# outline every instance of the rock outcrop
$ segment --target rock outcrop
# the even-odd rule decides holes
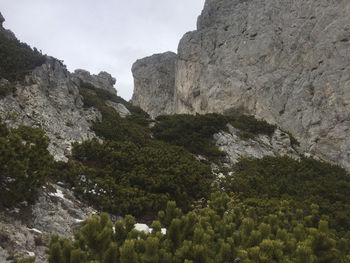
[[[289,135],[277,128],[271,136],[260,134],[254,138],[248,139],[244,139],[240,138],[239,134],[239,130],[228,124],[228,128],[229,132],[221,132],[214,134],[214,139],[218,148],[226,154],[226,158],[224,161],[224,165],[230,166],[238,162],[240,158],[244,157],[253,158],[262,158],[266,156],[280,157],[281,156],[288,156],[295,159],[299,159],[300,155],[293,147]]]
[[[56,160],[66,161],[71,152],[71,143],[80,142],[97,136],[90,128],[94,122],[102,119],[102,114],[95,108],[84,108],[82,97],[79,92],[79,88],[82,82],[88,83],[99,89],[103,89],[116,95],[114,87],[115,79],[108,73],[102,72],[96,76],[82,70],[78,70],[73,74],[68,71],[61,61],[51,57],[46,57],[45,63],[26,74],[24,80],[10,82],[0,76],[0,89],[9,91],[0,96],[0,118],[10,127],[16,127],[22,125],[43,129],[50,140],[48,149]],[[74,197],[73,191],[62,185],[47,184],[39,190],[39,196],[35,203],[31,205],[24,202],[11,209],[0,209],[0,262],[17,262],[22,258],[35,256],[38,263],[48,262],[48,256],[45,251],[50,241],[52,234],[57,234],[63,237],[72,238],[74,231],[78,229],[86,219],[92,216],[96,211]],[[0,35],[8,38],[16,39],[15,35],[10,31],[2,27],[4,19],[0,13]],[[130,114],[127,108],[121,103],[111,105],[123,116]]]
[[[45,251],[51,239],[51,235],[56,233],[63,237],[72,238],[74,231],[81,226],[83,221],[95,214],[95,210],[76,199],[71,191],[61,186],[49,184],[41,189],[39,197],[34,205],[30,205],[23,203],[14,209],[0,212],[0,262],[4,263],[9,262],[18,262],[16,260],[35,255],[37,263],[49,262]]]
[[[88,83],[97,88],[103,89],[113,94],[117,95],[117,92],[114,86],[117,80],[108,73],[103,71],[101,72],[97,75],[91,75],[88,71],[80,69],[76,69],[72,75],[73,79],[79,86],[81,81],[82,82]]]
[[[5,18],[3,17],[1,13],[0,14],[0,34],[1,34],[6,37],[10,39],[16,39],[16,38],[13,32],[9,30],[4,28],[3,25],[4,21],[5,23]]]
[[[1,13],[0,14],[0,27],[3,27],[3,24],[5,20]]]
[[[112,101],[107,100],[106,103],[106,105],[111,107],[115,109],[119,114],[121,117],[125,117],[131,114],[131,112],[127,109],[125,105],[121,103],[117,103]]]
[[[59,61],[53,58],[48,57],[46,63],[29,73],[23,82],[10,83],[3,79],[0,82],[0,86],[8,86],[13,92],[0,101],[0,116],[11,128],[20,125],[42,128],[46,133],[50,140],[49,151],[57,160],[66,160],[66,155],[70,154],[72,142],[80,142],[95,137],[95,133],[89,129],[94,121],[101,119],[101,113],[92,108],[84,109],[82,99],[78,87],[73,81],[65,66]]]
[[[165,112],[154,107],[155,102],[171,109],[171,113],[239,112],[254,115],[289,131],[300,141],[304,151],[316,155],[321,159],[337,163],[349,170],[350,166],[350,10],[350,2],[346,0],[333,1],[325,0],[314,1],[292,0],[281,1],[277,0],[207,0],[203,11],[197,22],[197,30],[186,33],[179,43],[174,75],[163,74],[157,69],[162,67],[162,60],[142,60],[146,65],[138,66],[135,81],[134,98],[142,97],[142,101],[136,99],[132,102],[155,116]],[[173,88],[161,89],[152,83],[169,83],[176,79]],[[169,91],[157,100],[155,95],[160,91]],[[137,76],[145,76],[142,84]],[[155,72],[149,71],[151,67]]]
[[[114,87],[116,79],[106,72],[101,72],[97,75],[91,75],[88,71],[82,70],[77,70],[73,73],[70,73],[60,60],[46,56],[46,60],[44,64],[36,68],[27,74],[24,80],[11,83],[5,79],[0,77],[0,88],[7,88],[10,92],[6,97],[0,97],[0,117],[10,127],[16,127],[22,125],[34,127],[43,129],[50,140],[49,150],[56,160],[66,161],[71,152],[71,142],[80,142],[97,136],[90,128],[95,121],[101,120],[102,116],[100,112],[93,108],[84,108],[82,98],[79,92],[79,87],[82,82],[87,83],[98,89],[102,89],[116,95],[118,93]],[[5,20],[0,12],[0,34],[16,39],[15,35],[10,31],[2,27],[2,24]],[[114,107],[123,117],[130,114],[124,105],[120,103]]]
[[[175,63],[178,56],[172,52],[167,52],[163,54],[157,54],[137,61],[133,64],[132,69],[135,90],[132,99],[132,103],[139,106],[147,111],[151,117],[164,114],[169,114],[174,112],[174,107],[173,100],[174,96],[175,74]]]

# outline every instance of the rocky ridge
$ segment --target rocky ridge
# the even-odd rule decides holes
[[[108,73],[103,71],[101,72],[97,75],[91,75],[88,71],[81,69],[76,69],[72,75],[73,79],[76,83],[79,86],[81,82],[88,83],[94,86],[95,87],[105,90],[115,95],[117,95],[117,91],[114,87],[116,81],[117,80]]]
[[[238,162],[240,158],[257,158],[259,159],[265,156],[271,156],[275,157],[288,156],[295,159],[299,159],[300,155],[299,153],[292,144],[289,135],[277,128],[274,133],[270,136],[261,134],[254,138],[246,139],[242,139],[239,135],[239,130],[228,124],[228,128],[229,132],[221,132],[214,134],[214,138],[216,145],[220,150],[226,154],[224,162],[224,165],[229,167]]]
[[[16,127],[22,125],[34,127],[43,129],[50,140],[49,150],[56,160],[66,161],[68,156],[70,155],[72,142],[80,142],[97,136],[90,128],[95,121],[101,120],[102,116],[100,112],[93,108],[83,108],[82,96],[78,93],[81,82],[89,83],[96,88],[102,89],[116,95],[116,89],[112,86],[116,83],[116,79],[106,72],[101,72],[97,75],[91,75],[88,71],[82,70],[77,70],[73,73],[70,73],[60,60],[46,56],[46,60],[44,64],[27,74],[24,80],[11,83],[5,79],[0,77],[0,87],[6,87],[11,91],[8,95],[0,100],[0,116],[9,127]],[[0,33],[15,39],[14,34],[1,26],[5,20],[0,13]],[[124,105],[118,105],[118,109],[124,117],[129,114]]]
[[[37,68],[27,75],[23,82],[10,83],[3,79],[0,82],[1,86],[6,85],[10,87],[11,93],[0,101],[0,116],[11,128],[20,125],[42,128],[50,139],[49,151],[54,156],[56,160],[66,160],[66,155],[70,155],[71,143],[76,141],[79,142],[95,137],[95,133],[89,129],[94,121],[101,119],[101,114],[96,110],[92,108],[84,109],[82,99],[78,87],[73,81],[70,74],[61,62],[53,58],[48,57],[45,64]]]
[[[47,56],[45,63],[28,73],[23,81],[10,82],[0,76],[0,87],[9,89],[9,93],[4,97],[0,97],[0,118],[10,127],[16,127],[22,125],[43,129],[50,140],[48,149],[56,160],[66,161],[71,152],[71,143],[80,142],[97,136],[91,129],[93,122],[101,120],[102,116],[98,110],[93,108],[85,108],[79,90],[81,82],[88,82],[96,88],[101,88],[116,95],[116,91],[113,86],[116,80],[109,74],[105,72],[95,75],[91,75],[87,71],[79,70],[72,74],[67,69],[60,60]],[[0,210],[0,262],[15,262],[24,257],[35,256],[38,263],[47,262],[47,255],[45,251],[50,240],[52,234],[58,234],[63,237],[72,238],[74,232],[81,224],[85,220],[93,215],[96,211],[76,198],[72,191],[62,185],[48,184],[40,189],[37,201],[33,204],[29,205],[25,202],[11,210]],[[4,20],[0,12],[0,33],[7,37],[15,39],[15,35],[10,31],[1,27]],[[117,108],[121,115],[125,116],[131,114],[123,104],[118,103]]]
[[[79,70],[74,73],[68,72],[66,68],[59,60],[48,57],[45,64],[37,68],[26,76],[24,82],[11,83],[4,79],[0,79],[0,86],[10,87],[11,93],[0,101],[0,115],[9,126],[25,125],[44,129],[50,140],[49,150],[57,160],[66,160],[66,156],[70,153],[71,142],[79,142],[96,136],[90,128],[94,121],[101,119],[101,114],[93,108],[85,109],[79,91],[79,86],[81,82],[89,83],[95,87],[117,94],[113,87],[115,80],[112,76],[104,72],[97,75],[92,75],[86,71]],[[42,189],[38,200],[33,206],[29,206],[25,203],[15,209],[0,212],[0,262],[12,262],[14,258],[36,255],[37,262],[47,262],[45,247],[49,241],[49,236],[53,233],[57,233],[64,237],[71,237],[75,228],[79,226],[80,222],[91,216],[95,211],[77,200],[71,191],[62,186],[49,184]],[[218,147],[227,154],[227,164],[235,163],[239,157],[255,157],[260,158],[266,155],[278,156],[287,154],[298,159],[297,153],[290,144],[290,139],[278,129],[272,137],[260,136],[254,139],[243,141],[237,136],[237,130],[229,125],[229,133],[221,132],[213,136]],[[153,107],[152,116],[156,116],[161,111],[165,113],[174,113],[176,104],[167,103],[168,99],[177,96],[171,89],[175,82],[175,78],[177,54],[167,53],[164,59],[162,54],[154,57],[155,61],[161,60],[165,65],[160,66],[144,65],[152,78],[149,83],[156,87],[154,91],[144,90],[144,94],[138,98],[134,97],[134,101],[156,94],[158,102],[152,102],[149,107]],[[131,114],[122,103],[106,102],[124,116]],[[141,70],[133,76],[140,76],[139,83],[147,83],[147,75]],[[155,77],[154,72],[160,72],[159,76]],[[139,65],[135,65],[134,71],[138,69]],[[163,87],[168,91],[162,92]]]
[[[1,13],[0,14],[0,34],[2,34],[8,38],[12,39],[16,39],[16,38],[13,32],[9,30],[4,28],[3,25],[4,21],[5,23],[5,18],[3,17]]]
[[[348,0],[333,1],[325,0],[315,1],[289,0],[281,2],[277,0],[250,1],[234,0],[207,0],[197,23],[197,30],[185,34],[179,43],[177,56],[173,55],[165,64],[162,55],[157,55],[157,59],[147,58],[137,61],[133,67],[135,83],[133,102],[154,116],[167,113],[203,113],[214,112],[223,113],[236,112],[255,115],[277,125],[290,132],[301,142],[302,150],[317,156],[321,159],[336,163],[350,170],[350,55],[350,4]],[[173,75],[163,74],[159,70],[165,65],[169,68],[175,67]],[[154,83],[171,83],[175,80],[174,88]],[[158,93],[165,93],[162,97],[156,97]],[[167,105],[158,108],[153,105]],[[138,81],[144,75],[143,82]],[[142,95],[142,100],[136,99]]]

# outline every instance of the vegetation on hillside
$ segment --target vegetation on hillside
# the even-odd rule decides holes
[[[255,119],[253,116],[239,115],[224,116],[224,115],[212,113],[213,114],[197,115],[189,115],[185,114],[160,116],[156,118],[156,123],[152,130],[153,135],[158,139],[165,141],[173,145],[182,146],[194,154],[199,154],[204,156],[213,161],[217,161],[224,155],[216,146],[213,139],[214,134],[221,131],[227,131],[227,124],[229,123],[239,130],[239,134],[242,139],[254,138],[257,134],[264,134],[271,135],[277,127],[264,121]]]
[[[45,182],[50,172],[50,166],[53,160],[47,149],[48,143],[48,139],[42,130],[28,127],[21,126],[16,129],[8,129],[4,123],[0,121],[0,207],[10,207],[20,202],[24,201],[31,202],[35,200],[39,189]]]
[[[213,177],[209,166],[201,163],[183,148],[169,145],[159,141],[151,141],[146,145],[141,146],[129,141],[122,142],[108,141],[100,143],[95,139],[74,145],[73,156],[74,161],[67,164],[61,163],[58,168],[57,178],[63,179],[74,187],[77,194],[101,210],[119,215],[132,214],[139,217],[148,216],[154,217],[157,211],[164,208],[169,200],[176,200],[182,209],[189,210],[193,201],[203,197],[207,197],[210,192]]]
[[[11,81],[23,80],[25,75],[36,67],[41,65],[45,62],[45,58],[37,49],[33,49],[26,44],[21,42],[16,39],[9,39],[4,35],[0,33],[0,77],[4,78]]]
[[[309,158],[304,158],[299,161],[286,157],[265,157],[262,159],[243,159],[232,167],[222,180],[220,185],[225,191],[235,193],[242,200],[267,212],[271,212],[270,207],[271,200],[290,200],[295,209],[299,208],[307,210],[313,202],[320,207],[320,212],[329,217],[330,226],[342,233],[350,230],[350,205],[349,201],[350,195],[350,176],[346,171],[338,166],[322,162]]]
[[[223,154],[215,145],[212,135],[220,131],[226,131],[228,123],[237,128],[242,139],[254,138],[258,134],[272,135],[276,127],[252,116],[238,115],[223,116],[219,114],[159,116],[155,121],[155,127],[149,128],[151,121],[147,113],[105,90],[98,89],[90,84],[82,82],[80,88],[85,107],[94,107],[102,113],[102,120],[94,122],[93,129],[103,142],[96,139],[74,144],[71,158],[67,163],[54,161],[47,149],[49,141],[42,130],[23,126],[9,130],[0,119],[0,208],[10,208],[24,201],[34,202],[40,188],[49,180],[62,181],[71,186],[77,195],[100,210],[126,217],[123,221],[111,222],[105,212],[90,219],[75,235],[75,240],[63,239],[53,235],[48,251],[50,263],[152,263],[163,262],[167,263],[258,262],[337,263],[350,261],[350,177],[343,168],[311,159],[294,160],[286,157],[266,157],[260,160],[243,158],[231,168],[226,168],[216,172],[221,178],[215,178],[210,166],[197,160],[193,155],[203,155],[211,161],[219,161]],[[16,40],[7,38],[0,34],[0,76],[10,81],[22,80],[26,74],[45,61],[45,57],[36,50]],[[155,219],[159,209],[157,220],[152,223],[152,233],[148,234],[134,230],[135,216],[147,221]],[[123,118],[111,107],[106,104],[107,100],[126,105],[131,114]],[[0,87],[0,99],[8,94],[9,87]],[[34,258],[19,261],[25,263],[34,262]],[[296,139],[290,135],[292,144],[297,145]],[[168,229],[165,235],[161,228]]]
[[[208,197],[213,179],[212,173],[209,166],[198,161],[187,151],[183,147],[173,146],[161,141],[151,139],[151,133],[148,127],[149,121],[148,115],[138,108],[125,103],[132,114],[124,118],[120,117],[116,110],[106,105],[105,101],[124,102],[118,97],[105,91],[94,88],[91,84],[82,83],[80,91],[83,96],[85,107],[96,107],[102,114],[102,121],[94,123],[93,128],[97,135],[105,139],[103,143],[95,139],[86,141],[81,144],[74,144],[72,159],[68,164],[56,163],[57,172],[55,176],[58,180],[64,180],[74,187],[76,193],[99,209],[120,215],[129,213],[139,217],[154,217],[157,211],[164,208],[169,200],[175,200],[184,211],[189,210],[193,201],[199,198]]]
[[[9,88],[6,86],[1,86],[0,89],[0,99],[1,99],[7,95],[8,95],[9,91]]]
[[[108,100],[117,103],[121,103],[126,106],[126,107],[131,113],[131,115],[126,116],[125,120],[131,121],[138,124],[142,126],[148,126],[149,122],[149,115],[140,108],[126,101],[122,98],[102,89],[96,88],[89,83],[81,82],[80,87],[80,92],[84,98],[84,105],[87,107],[91,107],[93,106],[99,109],[103,114],[103,108],[106,106],[105,103]],[[107,117],[109,116],[104,116]]]
[[[300,209],[294,210],[288,201],[281,201],[273,207],[274,213],[262,213],[253,206],[243,205],[224,193],[216,192],[212,196],[209,206],[205,208],[199,208],[185,215],[176,207],[174,202],[169,202],[166,211],[159,213],[158,220],[153,222],[151,234],[139,232],[134,229],[134,218],[128,215],[124,221],[111,222],[106,214],[93,217],[75,235],[75,240],[59,239],[56,235],[52,239],[48,250],[50,263],[81,263],[85,262],[116,263],[179,263],[184,262],[188,263],[241,262],[287,262],[304,263],[319,262],[330,263],[350,261],[350,242],[349,235],[340,239],[328,226],[327,217],[321,215],[317,205],[311,205],[311,209],[307,212]],[[161,232],[162,226],[167,228],[166,235]]]

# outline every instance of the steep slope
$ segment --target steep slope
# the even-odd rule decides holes
[[[335,162],[350,170],[350,118],[350,55],[350,4],[347,0],[333,1],[302,1],[252,0],[248,1],[236,0],[207,0],[197,24],[197,30],[184,35],[179,44],[177,57],[172,60],[175,70],[175,85],[168,95],[168,101],[159,102],[154,94],[168,91],[161,86],[156,91],[154,82],[166,83],[168,75],[152,74],[140,85],[135,76],[135,99],[141,89],[147,97],[142,99],[147,103],[140,104],[137,99],[132,102],[155,115],[168,113],[160,109],[157,113],[146,105],[158,104],[173,105],[172,113],[242,112],[255,115],[290,131],[302,142],[303,150],[318,156],[322,159]],[[134,75],[142,75],[142,68],[138,65],[147,65],[143,68],[162,68],[162,59],[154,60],[146,58],[133,65]],[[155,76],[160,79],[154,81]]]
[[[113,86],[116,80],[108,73],[102,72],[98,75],[90,75],[88,71],[78,70],[72,75],[58,59],[41,55],[36,49],[32,50],[29,46],[18,41],[12,32],[3,28],[4,18],[0,15],[1,54],[3,59],[0,66],[1,70],[0,83],[0,116],[8,126],[13,127],[24,125],[43,129],[50,140],[49,150],[56,160],[67,160],[66,156],[71,153],[71,142],[79,142],[96,137],[94,132],[90,128],[94,122],[102,118],[101,113],[94,108],[84,108],[82,97],[79,92],[80,82],[89,83],[94,87],[105,90],[116,95],[116,91]],[[126,115],[128,113],[123,109]]]
[[[159,117],[153,122],[147,113],[118,97],[113,87],[115,79],[105,71],[95,76],[81,69],[70,74],[59,60],[45,56],[16,39],[4,29],[6,41],[0,41],[0,54],[7,60],[0,60],[0,115],[7,125],[0,120],[0,262],[34,262],[34,258],[21,261],[24,256],[36,256],[35,262],[65,263],[70,262],[242,262],[260,260],[273,261],[304,262],[312,261],[333,262],[349,259],[348,220],[350,213],[348,194],[350,190],[350,178],[344,169],[301,156],[294,148],[299,143],[289,134],[272,125],[253,117],[239,114],[168,115]],[[159,96],[158,102],[149,104],[155,116],[159,110],[170,114],[175,104],[166,104],[167,99],[175,95],[171,93],[177,54],[169,53],[148,58],[166,66],[147,65],[140,61],[134,68],[144,67],[151,76],[152,91],[145,90],[145,98],[153,94]],[[148,224],[158,215],[158,220],[153,223],[151,232],[147,226],[136,224],[130,213]],[[142,70],[134,75],[140,77],[139,83],[147,83],[147,75]],[[87,220],[96,210],[108,212]],[[160,82],[155,74],[160,70],[160,76],[169,76]],[[168,90],[163,93],[156,93],[163,88]],[[113,221],[121,217],[125,215],[125,220]],[[20,126],[10,130],[7,126]],[[73,231],[79,230],[73,238]],[[54,233],[65,239],[59,239]]]
[[[51,142],[49,148],[50,152],[59,160],[66,160],[65,155],[70,153],[70,144],[75,141],[82,141],[96,136],[90,129],[93,121],[101,118],[100,113],[93,109],[84,109],[82,100],[77,86],[71,79],[70,74],[62,64],[57,60],[53,58],[47,58],[45,63],[26,76],[24,82],[9,83],[3,80],[4,85],[10,86],[11,91],[5,98],[1,100],[0,109],[0,116],[8,125],[13,126],[24,125],[43,129],[49,137]]]

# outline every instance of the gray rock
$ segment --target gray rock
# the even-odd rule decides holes
[[[349,0],[330,1],[326,0],[314,1],[292,0],[281,1],[277,0],[246,1],[238,0],[207,0],[203,11],[197,22],[197,30],[185,34],[179,44],[175,72],[175,84],[172,92],[168,91],[167,101],[158,100],[159,104],[174,105],[174,110],[169,113],[200,113],[215,112],[222,113],[234,111],[254,115],[291,132],[301,143],[303,150],[317,156],[321,159],[336,163],[350,170],[350,4]],[[150,102],[155,100],[150,86],[139,84],[135,77],[134,98],[142,94],[143,103],[135,103],[154,116],[164,113],[162,111],[157,112]],[[173,76],[156,74],[147,78],[154,82],[167,83],[162,77],[171,80]],[[142,67],[150,74],[147,68],[153,66],[147,64]],[[150,90],[140,90],[141,86]]]
[[[157,54],[137,61],[133,64],[132,69],[135,90],[132,99],[132,104],[139,106],[147,111],[151,117],[163,114],[169,114],[174,111],[173,104],[175,77],[175,63],[177,56],[174,52],[168,52],[163,54]]]
[[[19,125],[23,125],[41,128],[45,131],[50,140],[49,150],[56,160],[66,160],[66,155],[70,154],[72,142],[80,142],[95,137],[95,133],[89,129],[93,122],[102,118],[100,112],[92,108],[84,109],[82,99],[77,86],[72,80],[69,73],[61,62],[52,58],[48,58],[45,64],[37,68],[26,77],[24,82],[19,82],[11,84],[5,81],[1,81],[0,85],[12,85],[14,92],[0,101],[0,115],[5,122],[11,127],[16,127]]]
[[[222,151],[226,153],[225,165],[230,166],[233,164],[238,162],[241,157],[259,158],[263,158],[265,156],[273,156],[278,157],[283,156],[287,156],[291,157],[295,159],[299,159],[299,153],[295,150],[291,144],[291,141],[288,135],[284,133],[279,129],[277,129],[272,136],[264,135],[259,135],[252,139],[246,139],[244,140],[239,137],[239,130],[235,128],[228,124],[229,132],[220,132],[215,134],[214,137],[217,147]]]
[[[118,112],[121,117],[126,117],[126,116],[131,114],[129,110],[128,110],[124,104],[120,103],[116,103],[112,101],[107,100],[106,102],[106,106],[107,105],[113,108]]]
[[[36,262],[41,263],[47,262],[47,255],[45,251],[49,243],[52,234],[59,234],[61,237],[72,238],[74,232],[85,220],[97,212],[76,199],[71,191],[56,185],[48,185],[41,189],[38,200],[34,205],[30,206],[23,205],[11,211],[0,211],[0,235],[2,239],[0,250],[0,262],[8,262],[5,259],[10,256],[15,259],[19,259],[24,257],[28,257],[32,255],[36,257]]]
[[[9,256],[9,255],[5,249],[3,249],[0,245],[0,262],[6,263],[11,261],[7,261],[7,260]]]
[[[3,24],[3,23],[5,20],[0,11],[0,25],[2,28]]]
[[[78,84],[78,86],[81,81],[93,85],[94,87],[106,90],[115,95],[117,95],[117,92],[114,86],[116,82],[116,79],[112,77],[109,73],[105,72],[101,72],[97,75],[91,75],[88,71],[80,69],[78,69],[72,74],[73,80]]]
[[[4,21],[5,23],[5,18],[3,17],[1,13],[0,14],[0,34],[1,34],[9,39],[17,40],[16,39],[16,38],[15,34],[11,31],[7,29],[6,30],[3,26]]]

